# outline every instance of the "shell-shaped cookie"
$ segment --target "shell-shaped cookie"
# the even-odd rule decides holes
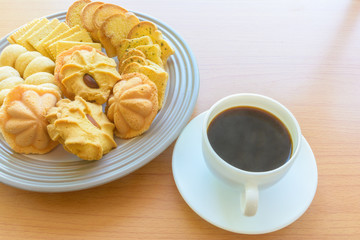
[[[27,66],[24,71],[23,78],[25,79],[27,78],[33,74],[39,72],[45,72],[52,73],[54,72],[55,64],[52,60],[46,57],[42,56],[38,57],[37,57],[30,62]]]
[[[51,108],[46,118],[49,121],[48,130],[50,137],[55,141],[59,141],[67,151],[76,155],[80,158],[86,160],[97,160],[101,159],[103,155],[107,153],[116,146],[113,136],[114,124],[110,122],[102,110],[102,106],[94,103],[87,102],[81,97],[77,96],[73,102],[68,99],[61,99],[55,107]]]
[[[24,83],[24,80],[22,78],[18,77],[9,77],[5,79],[0,82],[0,90],[5,89],[10,89],[14,88],[14,87]]]
[[[39,73],[35,73],[30,76],[26,78],[24,83],[26,84],[37,85],[45,83],[49,83],[56,84],[54,79],[54,75],[50,73],[46,72],[37,72]]]
[[[35,51],[29,51],[22,53],[16,60],[15,64],[15,68],[19,73],[22,77],[24,74],[24,72],[29,63],[36,58],[42,56],[39,52]]]
[[[58,143],[51,140],[48,134],[47,129],[48,122],[46,121],[45,116],[48,110],[55,105],[60,98],[60,94],[56,90],[29,85],[21,85],[14,88],[8,93],[0,110],[0,125],[1,131],[5,139],[12,149],[18,153],[33,154],[43,154],[52,150]]]
[[[0,67],[0,81],[1,81],[7,78],[12,77],[20,77],[20,75],[17,70],[12,67],[8,66],[2,66],[4,67]]]
[[[109,99],[108,104],[107,115],[110,120],[114,122],[116,128],[115,133],[118,137],[126,139],[134,137],[142,134],[149,129],[158,111],[158,98],[156,85],[144,75],[139,73],[128,74],[122,75],[122,80],[116,84],[113,89],[113,94]]]
[[[27,52],[27,49],[20,45],[16,44],[12,44],[4,48],[0,55],[0,66],[8,66],[15,67],[15,63],[17,58],[23,53]]]

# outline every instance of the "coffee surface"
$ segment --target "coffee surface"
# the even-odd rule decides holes
[[[224,160],[235,167],[243,170],[255,172],[260,172],[272,170],[281,166],[290,159],[292,152],[292,142],[290,134],[285,125],[274,115],[264,110],[253,107],[235,107],[226,110],[218,114],[211,122],[207,130],[208,138],[212,147],[219,156]]]

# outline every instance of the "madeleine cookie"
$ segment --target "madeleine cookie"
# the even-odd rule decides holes
[[[57,91],[47,88],[43,88],[38,86],[24,85],[20,85],[9,91],[1,108],[0,109],[0,129],[6,141],[15,152],[29,154],[43,154],[52,150],[58,143],[50,139],[47,130],[47,125],[48,123],[45,118],[46,113],[51,107],[55,106],[56,102],[61,98]]]
[[[107,153],[116,146],[113,136],[114,124],[110,122],[102,110],[102,106],[97,104],[87,102],[82,98],[77,96],[73,102],[68,99],[61,100],[55,105],[57,106],[50,109],[46,118],[49,121],[48,130],[50,137],[55,141],[59,141],[67,151],[76,155],[80,158],[86,160],[97,160],[101,159],[103,155]]]
[[[108,104],[107,115],[111,121],[115,123],[115,135],[121,138],[128,139],[142,134],[149,129],[158,111],[157,89],[155,84],[144,75],[139,73],[132,73],[130,74],[122,75],[122,80],[116,84],[113,89],[113,94],[109,99]]]

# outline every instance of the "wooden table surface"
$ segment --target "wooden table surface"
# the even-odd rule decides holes
[[[289,108],[299,121],[303,134],[311,146],[316,158],[319,178],[317,192],[311,205],[302,217],[286,228],[269,234],[256,236],[236,234],[215,227],[198,216],[183,200],[174,183],[171,166],[174,143],[150,163],[127,176],[99,187],[75,192],[46,194],[26,191],[0,184],[0,239],[223,239],[360,239],[360,41],[360,0],[298,0],[294,1],[278,0],[177,1],[143,0],[124,0],[117,3],[126,8],[154,16],[171,26],[186,40],[196,57],[200,72],[200,90],[192,118],[206,110],[219,99],[234,93],[250,92],[262,94],[276,99]],[[34,18],[61,11],[66,11],[72,1],[18,0],[0,0],[0,36],[4,35]]]

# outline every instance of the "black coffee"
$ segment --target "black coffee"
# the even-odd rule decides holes
[[[217,115],[210,124],[207,130],[208,138],[212,147],[219,156],[224,160],[235,167],[246,171],[259,172],[272,170],[278,168],[290,159],[292,152],[292,142],[290,134],[286,127],[276,116],[264,110],[253,107],[235,107],[226,110]]]

